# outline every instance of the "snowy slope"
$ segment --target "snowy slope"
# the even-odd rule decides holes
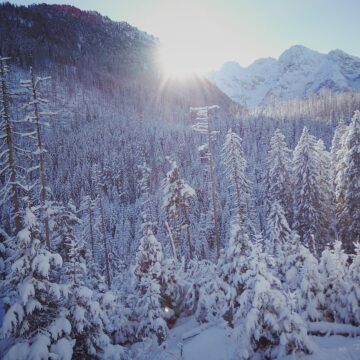
[[[271,58],[259,59],[245,69],[235,62],[225,63],[220,70],[211,72],[207,77],[232,99],[251,108],[268,103],[275,99],[284,101],[299,97],[303,98],[318,93],[324,88],[334,92],[341,92],[360,89],[360,58],[349,55],[340,50],[334,50],[325,55],[300,45],[296,45],[285,51],[278,60]]]
[[[143,344],[133,346],[138,350],[131,354],[139,360],[172,360],[176,359],[189,360],[231,360],[236,359],[237,343],[236,338],[229,329],[222,325],[198,324],[192,317],[180,319],[176,325],[170,332],[167,342],[166,348],[161,348],[154,346],[146,348]],[[300,359],[307,360],[356,360],[360,359],[360,337],[347,337],[336,335],[330,336],[311,336],[312,340],[316,343],[317,349],[314,354],[310,355],[299,354],[286,356],[280,360]]]

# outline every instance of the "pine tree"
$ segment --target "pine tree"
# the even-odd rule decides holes
[[[283,208],[278,200],[274,200],[271,206],[269,214],[267,220],[267,252],[273,256],[275,261],[277,264],[277,269],[279,272],[280,276],[285,276],[282,272],[285,262],[286,250],[289,245],[291,235],[291,231],[287,222]]]
[[[343,196],[338,197],[338,210],[337,212],[339,236],[343,243],[346,251],[351,252],[354,250],[354,242],[360,242],[360,183],[359,185],[360,171],[360,111],[356,111],[352,119],[345,141],[345,155],[343,160],[344,166],[342,181],[340,186]]]
[[[240,278],[240,283],[242,287],[242,291],[239,297],[239,306],[234,316],[234,322],[240,341],[239,355],[241,359],[247,359],[259,353],[263,358],[276,359],[287,354],[297,352],[311,353],[314,348],[312,341],[308,338],[306,328],[300,316],[293,311],[291,302],[288,296],[282,287],[280,282],[269,270],[266,263],[265,256],[261,249],[260,244],[256,243],[254,245],[246,266]]]
[[[190,204],[195,195],[195,192],[180,176],[178,167],[175,161],[169,159],[171,167],[170,171],[166,175],[166,177],[163,182],[163,186],[164,200],[163,205],[166,215],[167,221],[170,226],[171,235],[173,238],[174,242],[177,247],[184,248],[184,247],[181,243],[181,234],[183,230],[185,233],[188,250],[188,256],[191,260],[193,257],[193,247],[190,234],[190,225],[189,210]]]
[[[321,231],[320,225],[322,205],[321,204],[319,184],[320,174],[319,164],[316,152],[316,141],[314,137],[310,135],[308,129],[304,127],[301,137],[294,151],[294,226],[303,244],[311,249],[314,241],[316,238],[316,251],[320,250],[321,246],[318,242],[318,235]]]
[[[105,220],[104,206],[103,203],[104,202],[103,193],[104,184],[101,180],[101,174],[100,170],[96,164],[92,168],[92,180],[97,203],[99,207],[99,223],[101,231],[102,245],[103,245],[102,250],[104,254],[105,272],[106,282],[109,289],[111,288],[111,281],[110,258],[110,251]]]
[[[360,243],[354,243],[355,253],[353,258],[346,277],[346,281],[349,286],[346,297],[348,299],[347,304],[348,313],[350,314],[350,320],[353,325],[358,326],[360,325]]]
[[[4,177],[4,182],[0,190],[0,206],[4,207],[10,196],[11,201],[12,211],[16,232],[19,232],[21,228],[20,207],[20,200],[19,189],[20,185],[18,177],[18,167],[16,163],[15,152],[13,121],[10,114],[10,96],[7,78],[8,68],[5,61],[9,59],[0,55],[0,117],[1,121],[0,126],[1,131],[0,136],[0,162],[1,168],[0,173],[0,177]]]
[[[82,214],[82,222],[83,226],[82,231],[82,237],[85,239],[86,243],[90,245],[91,253],[92,260],[95,261],[95,248],[96,240],[99,236],[99,230],[96,226],[95,217],[95,211],[96,201],[92,200],[90,196],[86,195],[81,199],[80,210]]]
[[[266,184],[268,209],[270,210],[272,204],[277,200],[284,209],[287,221],[291,224],[293,219],[293,203],[291,183],[291,151],[289,150],[285,141],[285,137],[278,128],[276,130],[270,142],[270,146],[267,163],[268,169]]]
[[[164,341],[168,331],[167,325],[164,319],[164,314],[160,287],[162,270],[161,265],[163,258],[162,248],[160,244],[153,233],[154,225],[151,220],[150,198],[149,191],[149,181],[150,169],[145,165],[139,166],[140,172],[139,186],[141,194],[142,208],[141,216],[142,220],[142,227],[141,225],[142,236],[139,248],[136,254],[134,276],[135,315],[138,323],[136,332],[136,336],[141,339],[145,337],[156,337],[159,344]]]
[[[217,267],[210,263],[200,275],[200,279],[195,283],[197,292],[196,297],[198,300],[196,306],[195,317],[197,321],[201,323],[210,322],[217,322],[224,316],[229,320],[231,313],[227,311],[228,301],[227,294],[224,289],[228,289],[218,274]]]
[[[184,309],[184,299],[185,295],[184,291],[185,285],[184,274],[185,268],[184,270],[185,265],[184,261],[178,261],[172,257],[168,259],[163,259],[161,266],[162,269],[160,282],[161,288],[161,296],[165,311],[164,315],[166,319],[167,323],[173,324],[179,316],[183,313]]]
[[[75,226],[80,225],[81,221],[76,214],[76,208],[70,203],[66,207],[62,205],[57,207],[55,214],[52,215],[52,221],[54,224],[52,225],[53,237],[53,244],[57,251],[61,256],[64,262],[68,261],[70,254],[70,248],[72,247],[75,240]]]
[[[346,136],[346,132],[348,128],[345,123],[343,119],[341,119],[336,127],[332,141],[331,150],[330,155],[331,153],[331,163],[333,174],[333,187],[334,191],[337,187],[338,181],[338,176],[340,168],[339,168],[342,162],[344,146],[344,140]]]
[[[229,131],[226,136],[221,155],[222,155],[222,161],[224,169],[224,174],[229,183],[229,195],[230,199],[233,199],[232,204],[232,216],[238,220],[241,227],[244,226],[251,228],[251,214],[249,210],[250,197],[250,185],[246,175],[246,167],[247,165],[241,143],[242,139],[235,133],[230,130]]]
[[[230,236],[230,240],[228,248],[225,251],[223,255],[219,260],[219,276],[223,283],[222,285],[226,300],[227,300],[226,312],[224,317],[232,326],[237,309],[240,305],[239,298],[243,292],[242,275],[246,268],[248,261],[248,257],[251,250],[251,244],[248,235],[242,226],[236,221],[231,224]]]
[[[161,275],[162,249],[160,244],[156,239],[148,223],[144,223],[143,228],[144,233],[141,241],[139,249],[136,255],[136,264],[134,273],[135,277],[135,292],[137,300],[136,309],[136,315],[138,319],[138,324],[137,335],[139,338],[148,337],[155,335],[159,344],[163,342],[168,331],[163,312],[162,303],[160,283]]]
[[[1,331],[3,336],[7,337],[12,336],[17,340],[6,354],[4,359],[41,359],[50,358],[58,355],[63,359],[71,360],[74,342],[70,337],[71,331],[71,325],[66,318],[66,310],[60,305],[62,298],[67,294],[63,292],[64,288],[52,280],[54,276],[54,270],[62,266],[61,255],[52,253],[46,250],[40,239],[39,226],[32,207],[28,206],[25,211],[24,222],[24,228],[18,233],[16,242],[17,251],[12,261],[12,270],[6,281],[16,287],[16,293],[13,297],[10,307],[5,315]]]
[[[60,222],[62,231],[62,238],[58,245],[61,250],[65,252],[63,271],[63,279],[68,287],[68,294],[66,302],[66,308],[68,309],[67,318],[70,322],[72,326],[71,337],[76,340],[74,348],[73,359],[82,359],[85,357],[101,359],[122,359],[123,351],[121,347],[112,345],[111,340],[107,332],[107,327],[110,322],[106,310],[94,292],[86,284],[87,267],[84,257],[85,251],[81,246],[74,233],[73,227],[79,222],[75,220],[74,212],[66,211],[61,214]]]
[[[285,253],[286,258],[284,270],[284,287],[289,291],[294,294],[295,306],[296,311],[300,314],[305,321],[319,321],[324,319],[325,304],[324,289],[324,279],[321,273],[320,273],[319,262],[311,252],[296,239],[296,235],[293,234],[286,252]]]
[[[326,320],[341,323],[350,323],[350,315],[347,308],[348,302],[347,293],[348,295],[348,284],[346,279],[346,275],[348,271],[348,255],[345,254],[340,241],[336,241],[334,244],[333,249],[326,248],[323,252],[320,261],[320,271],[324,279],[325,313]]]
[[[319,214],[320,218],[318,236],[318,241],[319,245],[318,249],[319,255],[327,245],[332,242],[334,238],[334,229],[333,229],[335,210],[334,204],[335,200],[335,195],[332,180],[333,178],[331,164],[331,154],[326,150],[322,140],[317,140],[316,149],[319,174],[318,182],[319,196],[319,207],[320,205]]]

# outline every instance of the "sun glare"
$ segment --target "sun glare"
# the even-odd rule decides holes
[[[160,50],[160,65],[162,70],[167,77],[183,78],[190,76],[194,74],[199,74],[204,72],[204,69],[200,66],[197,65],[195,59],[191,57],[191,54],[188,54],[186,50],[182,49],[179,45],[177,46],[162,46]]]

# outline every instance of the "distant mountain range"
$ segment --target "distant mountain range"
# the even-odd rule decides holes
[[[271,103],[275,100],[285,101],[297,98],[305,98],[318,93],[324,89],[336,92],[360,90],[360,59],[337,50],[322,54],[299,45],[294,46],[284,52],[278,60],[271,58],[259,59],[245,69],[235,62],[225,63],[220,70],[211,72],[207,77],[195,77],[185,80],[165,79],[158,61],[159,40],[153,36],[132,26],[125,22],[115,22],[95,12],[81,10],[72,6],[62,5],[45,5],[17,6],[4,2],[0,7],[0,55],[11,57],[13,65],[27,70],[31,64],[37,73],[49,74],[69,84],[77,81],[87,89],[93,87],[116,98],[120,93],[147,99],[151,103],[180,107],[185,111],[190,106],[199,106],[209,104],[218,104],[224,109],[242,108],[238,104],[250,108]]]
[[[305,98],[325,90],[336,92],[343,92],[355,90],[360,90],[360,58],[348,54],[340,50],[334,50],[325,55],[300,45],[296,45],[283,52],[279,59],[269,58],[259,59],[249,66],[244,68],[235,62],[226,62],[219,71],[214,71],[208,74],[208,79],[218,86],[222,91],[235,101],[250,108],[271,103],[275,100],[285,101],[296,98]]]

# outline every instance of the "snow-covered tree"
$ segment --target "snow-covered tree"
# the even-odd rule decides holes
[[[318,181],[319,197],[319,214],[320,218],[318,236],[318,241],[319,245],[318,249],[319,255],[325,247],[325,246],[333,242],[334,236],[334,232],[335,208],[334,204],[335,200],[335,194],[332,181],[333,181],[333,173],[331,165],[331,155],[325,148],[323,141],[321,139],[317,141],[315,150],[316,150],[319,175]]]
[[[337,197],[338,202],[337,207],[337,220],[338,232],[346,250],[350,252],[354,251],[354,243],[360,241],[360,183],[359,185],[360,171],[360,111],[356,111],[353,117],[345,139],[345,154],[342,161],[344,162],[342,181],[337,191],[341,192],[342,195]]]
[[[219,276],[223,283],[223,289],[227,303],[224,317],[232,326],[235,314],[239,306],[239,298],[243,290],[242,277],[243,274],[246,269],[246,266],[252,245],[250,244],[249,237],[244,228],[239,222],[233,222],[231,225],[229,246],[225,251],[223,255],[219,260]]]
[[[101,230],[102,246],[102,250],[103,254],[105,271],[104,271],[108,288],[112,287],[111,286],[111,281],[110,258],[110,251],[105,221],[104,202],[103,190],[104,186],[103,182],[101,180],[101,171],[96,163],[92,168],[92,181],[96,198],[97,204],[99,207],[98,211],[99,217],[99,226]]]
[[[355,250],[355,254],[353,257],[352,262],[349,268],[347,275],[346,280],[349,286],[347,294],[347,305],[348,311],[350,315],[350,320],[353,325],[358,326],[360,325],[360,243],[355,243],[354,246]]]
[[[250,200],[250,186],[248,178],[247,180],[246,169],[247,163],[245,159],[241,143],[242,143],[242,139],[235,133],[229,130],[225,138],[225,142],[222,149],[222,161],[224,169],[224,174],[229,184],[229,196],[231,200],[232,212],[233,218],[238,220],[241,225],[239,226],[245,226],[251,228],[250,221],[251,223],[251,212],[249,208]]]
[[[184,254],[185,244],[182,244],[181,237],[181,233],[185,232],[186,241],[188,250],[188,256],[191,260],[193,257],[193,245],[191,241],[189,209],[191,202],[195,195],[194,189],[185,182],[180,176],[179,169],[175,161],[169,159],[171,167],[170,171],[167,173],[162,185],[163,186],[164,200],[163,205],[169,227],[169,231],[171,231],[171,235],[175,244],[180,249],[184,249],[180,253]]]
[[[282,276],[283,276],[282,270],[285,263],[286,251],[289,244],[291,233],[288,223],[286,219],[284,211],[281,204],[278,200],[274,200],[271,206],[269,214],[267,220],[267,237],[266,246],[268,254],[272,255],[274,259],[277,264],[277,269]]]
[[[120,346],[112,344],[107,327],[110,322],[108,315],[104,306],[100,301],[100,296],[86,285],[87,266],[84,257],[85,252],[72,231],[72,227],[77,223],[74,219],[74,214],[64,212],[61,217],[64,236],[60,243],[59,241],[60,249],[66,253],[62,272],[64,281],[68,288],[68,293],[66,301],[66,307],[68,311],[66,315],[72,326],[71,337],[76,340],[74,348],[73,359],[82,359],[86,357],[101,359],[122,359],[123,351]]]
[[[280,280],[273,275],[267,266],[264,253],[263,253],[259,243],[254,244],[246,266],[241,276],[240,281],[242,291],[238,299],[239,305],[234,315],[234,322],[239,341],[239,357],[242,359],[248,359],[258,354],[263,358],[276,359],[287,354],[299,352],[310,353],[314,350],[314,345],[307,335],[307,330],[304,323],[299,315],[293,311],[291,300],[282,287]]]
[[[331,153],[331,165],[333,174],[333,189],[335,190],[339,181],[338,176],[340,171],[340,167],[342,163],[342,160],[344,156],[343,151],[344,153],[344,140],[346,137],[346,133],[348,128],[345,123],[343,119],[341,119],[336,127],[333,137],[332,141],[330,155]]]
[[[56,209],[52,215],[51,220],[52,238],[53,244],[57,251],[61,255],[63,262],[67,262],[71,254],[70,249],[75,241],[76,236],[75,231],[75,227],[81,223],[80,219],[76,216],[76,209],[73,204],[69,203],[67,206],[59,205]]]
[[[293,217],[293,203],[291,181],[291,151],[289,150],[285,141],[285,137],[279,129],[277,129],[270,141],[270,148],[268,154],[267,165],[268,169],[266,182],[267,200],[269,211],[274,201],[278,201],[284,210],[288,223],[292,223]]]
[[[81,199],[80,210],[82,214],[82,236],[86,243],[90,245],[92,259],[95,260],[95,246],[96,240],[99,236],[99,230],[96,226],[95,215],[95,202],[90,196],[86,195]]]
[[[294,151],[294,169],[293,173],[294,179],[294,226],[303,244],[311,249],[315,239],[316,243],[316,251],[322,249],[317,235],[321,233],[320,223],[322,206],[321,202],[319,185],[320,173],[319,164],[316,151],[316,139],[311,135],[306,127],[304,127],[301,137]]]
[[[168,331],[166,323],[164,319],[164,311],[162,301],[160,284],[161,278],[161,264],[163,256],[161,246],[155,237],[148,225],[144,224],[144,228],[147,229],[142,238],[139,249],[136,256],[136,263],[134,273],[135,276],[134,281],[135,297],[137,298],[136,307],[136,316],[138,320],[137,337],[140,338],[155,336],[159,344],[163,342]]]
[[[184,261],[178,261],[172,257],[167,259],[163,259],[161,266],[162,269],[160,282],[161,288],[161,293],[162,303],[165,310],[164,315],[168,324],[173,324],[177,318],[181,315],[185,308],[184,300],[185,296],[185,290],[184,269],[185,265]]]
[[[326,248],[323,252],[320,261],[320,271],[323,277],[325,304],[325,316],[328,321],[331,321],[343,323],[350,323],[351,314],[348,311],[348,299],[347,297],[349,284],[347,282],[346,275],[348,271],[348,256],[343,249],[340,241],[336,241],[334,244],[333,249]]]
[[[146,165],[140,166],[141,174],[139,181],[142,201],[142,210],[141,214],[142,220],[142,237],[140,241],[140,245],[136,255],[133,284],[134,289],[135,305],[134,309],[137,323],[136,335],[138,339],[155,336],[159,344],[163,342],[168,331],[167,325],[164,319],[164,312],[161,294],[161,278],[162,270],[161,266],[163,259],[162,247],[153,233],[154,225],[151,220],[149,188],[148,182],[149,178],[150,170]]]
[[[324,319],[325,302],[324,293],[324,280],[319,268],[319,263],[315,256],[303,245],[298,240],[296,234],[293,233],[290,239],[289,245],[285,254],[284,279],[283,286],[289,291],[294,294],[295,303],[294,308],[302,317],[306,321],[319,321]]]
[[[40,239],[38,222],[33,208],[29,206],[25,209],[24,222],[24,228],[18,233],[16,241],[17,250],[12,261],[12,269],[6,281],[12,284],[16,290],[11,299],[11,305],[5,315],[1,331],[2,335],[6,337],[11,337],[16,340],[5,355],[4,359],[46,359],[57,356],[61,359],[71,360],[75,341],[71,339],[71,324],[66,318],[66,310],[60,304],[66,294],[65,289],[54,281],[54,271],[62,265],[61,255],[47,251]]]

